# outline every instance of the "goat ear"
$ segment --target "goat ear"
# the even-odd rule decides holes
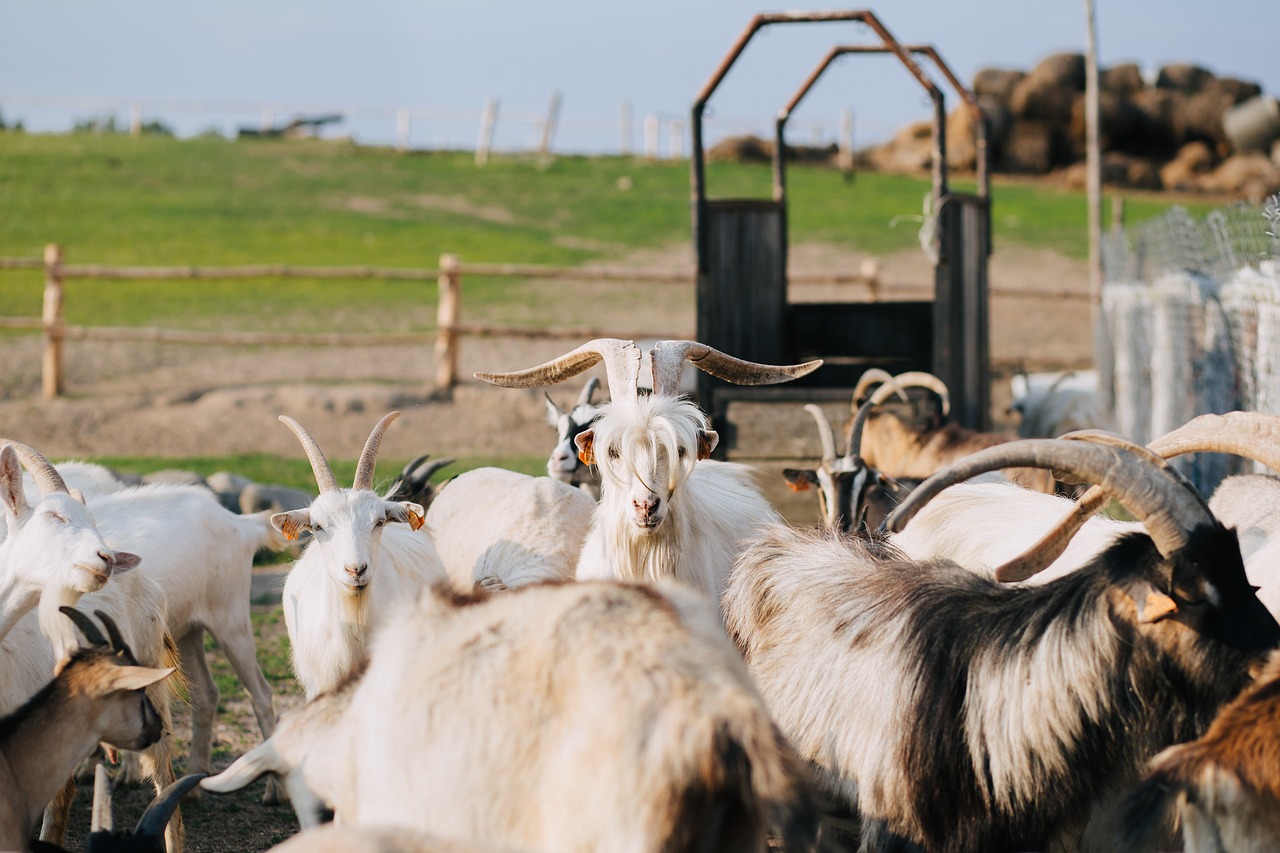
[[[175,668],[169,667],[161,669],[138,666],[121,666],[113,667],[109,674],[105,677],[101,686],[103,693],[122,691],[131,691],[145,688],[162,680],[175,672]]]
[[[816,487],[818,483],[817,470],[809,469],[783,469],[782,473],[790,489],[796,492],[806,491],[812,486]]]
[[[112,574],[117,574],[125,572],[136,567],[140,564],[142,558],[138,555],[130,552],[115,551],[108,561]]]
[[[546,402],[548,423],[553,427],[558,427],[558,423],[560,416],[564,413],[554,402],[545,391],[544,396]]]
[[[1157,622],[1174,615],[1178,612],[1178,605],[1169,595],[1158,590],[1148,582],[1142,582],[1130,591],[1136,607],[1138,622],[1146,624]]]
[[[574,443],[578,449],[578,455],[583,464],[591,466],[596,464],[596,459],[594,451],[594,429],[586,429],[576,435],[574,439]]]
[[[420,529],[425,524],[425,510],[420,504],[405,501],[401,502],[386,502],[385,519],[390,522],[408,523],[413,531]]]
[[[718,443],[718,433],[713,430],[699,430],[697,438],[697,460],[708,459]]]
[[[302,532],[311,530],[309,509],[303,509],[277,513],[271,516],[271,523],[286,539],[292,541],[297,539]]]
[[[0,490],[5,506],[14,517],[19,517],[28,510],[23,483],[22,470],[15,449],[10,445],[5,445],[0,451]]]

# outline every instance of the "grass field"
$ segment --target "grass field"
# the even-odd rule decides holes
[[[545,166],[527,158],[497,158],[480,170],[467,152],[411,153],[330,142],[241,141],[77,134],[56,136],[0,133],[0,184],[6,189],[0,210],[0,256],[38,257],[49,241],[64,245],[69,263],[219,265],[253,263],[434,267],[445,251],[471,261],[566,264],[615,261],[637,251],[687,244],[690,236],[688,164],[615,157],[563,157]],[[434,283],[345,281],[208,281],[171,283],[73,281],[68,284],[68,322],[102,325],[160,325],[178,328],[290,328],[295,330],[412,331],[434,327]],[[827,243],[880,255],[916,245],[916,223],[928,182],[918,178],[860,172],[850,184],[830,169],[794,166],[789,169],[791,242]],[[993,192],[995,238],[1085,257],[1083,195],[1020,183],[998,184]],[[770,186],[769,168],[761,165],[715,164],[707,172],[713,197],[766,197]],[[0,272],[0,315],[32,316],[40,312],[41,276],[37,271]],[[522,281],[467,279],[469,311],[522,301]],[[1158,214],[1168,203],[1144,199],[1129,204],[1133,222]]]

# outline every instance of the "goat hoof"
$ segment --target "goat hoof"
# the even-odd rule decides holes
[[[265,789],[261,802],[265,805],[274,805],[287,806],[290,802],[287,792],[281,780],[276,775],[272,774],[267,777]]]
[[[502,579],[495,576],[486,576],[479,579],[475,584],[476,591],[483,591],[489,593],[493,593],[507,591],[509,588]]]

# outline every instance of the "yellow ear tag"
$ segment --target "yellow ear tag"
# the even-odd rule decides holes
[[[296,540],[300,534],[301,530],[301,526],[291,518],[286,520],[282,526],[281,532],[288,541]]]
[[[809,490],[809,485],[807,481],[803,481],[795,482],[788,480],[786,482],[789,489],[794,492],[801,492]]]
[[[425,518],[412,510],[407,510],[409,524],[412,530],[416,531],[422,527],[425,523]]]
[[[593,449],[590,445],[588,447],[580,450],[578,455],[583,464],[591,466],[596,464]]]

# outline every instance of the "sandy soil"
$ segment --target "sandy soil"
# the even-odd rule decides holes
[[[356,458],[372,424],[386,411],[399,407],[406,415],[387,435],[382,456],[501,454],[538,455],[549,450],[541,391],[501,390],[467,379],[448,402],[431,397],[429,383],[435,367],[431,348],[251,349],[79,342],[68,344],[67,397],[47,403],[39,398],[40,341],[34,336],[0,338],[0,356],[7,368],[0,377],[0,434],[26,441],[56,459],[76,455],[196,456],[248,452],[301,455],[296,440],[275,418],[285,412],[305,423],[331,458]],[[1083,299],[1002,297],[1000,288],[1088,293],[1085,265],[1048,252],[1005,248],[992,258],[992,353],[998,372],[1023,359],[1031,367],[1085,366],[1091,358],[1088,306]],[[260,806],[261,781],[236,796],[209,796],[184,808],[191,853],[264,850],[297,830],[289,808]],[[692,296],[683,289],[655,286],[641,302],[619,302],[602,287],[574,291],[604,307],[594,325],[627,329],[650,328],[680,337],[694,329]],[[565,342],[475,339],[463,342],[461,373],[531,366],[571,348]],[[259,741],[244,693],[225,697],[214,739],[218,768]],[[793,270],[860,269],[865,257],[820,246],[800,246],[794,250]],[[889,294],[893,284],[926,284],[931,270],[918,252],[905,252],[878,261]],[[137,789],[116,793],[117,824],[131,826],[144,808],[150,792]],[[791,499],[774,477],[766,489],[790,518],[787,507],[809,518],[814,512],[806,495]],[[88,818],[89,794],[81,790],[70,849],[79,849]],[[809,300],[857,298],[857,289],[812,288],[794,297]],[[687,247],[630,260],[650,264],[687,265]],[[813,457],[819,452],[807,419],[794,419]],[[1009,398],[1002,380],[993,390],[993,411],[1000,416]],[[259,637],[259,644],[278,642],[283,627],[279,620]],[[277,711],[286,711],[300,701],[295,692],[276,697]],[[262,590],[280,581],[279,569],[261,571]],[[184,745],[189,735],[188,716],[179,714],[177,735]],[[575,383],[555,395],[566,402],[580,387]],[[277,608],[268,592],[257,607],[265,612]]]

